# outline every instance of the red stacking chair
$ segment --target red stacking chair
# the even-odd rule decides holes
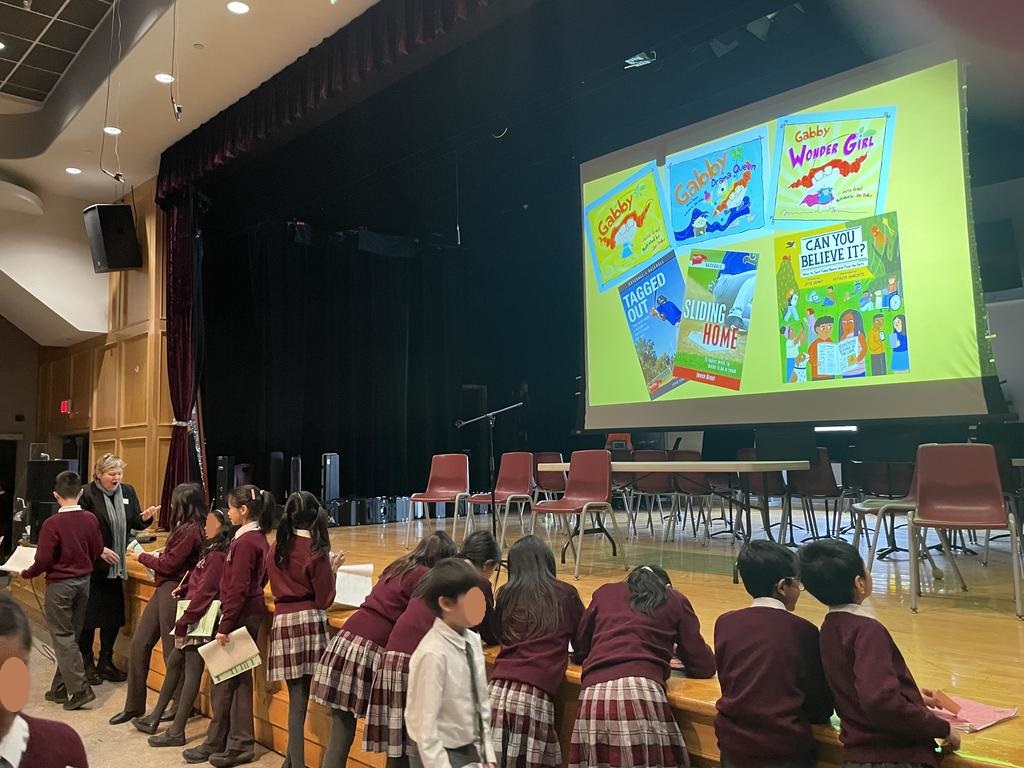
[[[494,500],[498,508],[503,510],[500,544],[504,550],[508,511],[512,504],[517,504],[522,529],[525,530],[524,513],[526,506],[533,504],[534,478],[534,455],[528,452],[511,452],[502,454],[495,487]],[[492,496],[489,492],[470,496],[467,500],[467,505],[491,505]],[[467,533],[473,519],[473,514],[467,514],[463,538]]]
[[[808,470],[795,470],[787,473],[791,495],[800,497],[808,533],[804,541],[824,538],[839,537],[842,509],[841,501],[845,494],[836,481],[827,448],[818,447],[816,459]],[[825,523],[825,532],[823,536],[819,534],[814,503],[815,499],[824,501]],[[829,506],[830,500],[835,502],[831,511],[835,518],[834,531]],[[788,518],[790,529],[790,540],[792,543],[792,514]],[[785,531],[780,530],[779,540],[783,542]]]
[[[643,510],[644,500],[648,501],[647,518],[647,528],[654,534],[653,515],[656,504],[664,528],[666,519],[675,519],[677,512],[677,499],[672,474],[667,472],[645,472],[639,471],[634,473],[633,488],[636,505],[632,517],[634,534],[638,536],[637,525],[638,516]],[[669,459],[665,450],[635,450],[632,455],[633,462],[665,462]],[[663,501],[664,496],[670,497],[670,508],[668,517],[665,513]]]
[[[534,473],[537,496],[543,495],[546,500],[552,500],[560,497],[566,491],[566,473],[562,471],[540,471],[537,467],[541,464],[563,464],[562,454],[558,452],[538,452],[534,454]]]
[[[741,481],[748,483],[751,500],[751,507],[760,506],[763,526],[768,538],[772,540],[770,516],[770,499],[778,496],[781,500],[783,509],[781,525],[785,525],[787,515],[791,502],[788,489],[781,471],[762,473],[758,472],[742,473]],[[758,460],[756,450],[752,448],[740,448],[737,454],[737,460],[752,462]],[[751,509],[746,509],[746,516],[748,530],[745,534],[748,541],[752,536],[751,523]],[[762,499],[760,505],[754,504],[754,499]],[[780,540],[783,539],[782,526],[780,526]]]
[[[421,493],[415,493],[410,498],[411,503],[438,504],[454,503],[455,509],[452,532],[456,530],[459,512],[459,503],[469,497],[469,468],[468,455],[460,454],[436,454],[432,458],[427,490]],[[412,508],[410,511],[405,546],[409,548],[413,519]],[[424,520],[428,509],[424,506]]]
[[[711,501],[713,492],[709,475],[704,472],[676,472],[671,475],[674,487],[679,499],[677,517],[672,517],[664,532],[666,541],[670,533],[674,537],[677,518],[681,519],[685,528],[687,513],[690,517],[695,538],[701,521],[705,523],[705,544],[710,538],[710,525]],[[693,462],[702,461],[700,452],[691,450],[671,450],[668,455],[668,461]],[[698,506],[694,507],[695,498]]]
[[[635,515],[632,502],[634,489],[633,484],[635,477],[633,472],[620,472],[612,472],[611,478],[613,499],[615,495],[621,496],[625,510],[635,529]],[[633,461],[632,449],[610,449],[611,461],[615,463],[624,463]]]
[[[620,538],[620,545],[616,546],[616,539],[610,536],[601,521],[600,514],[605,511],[611,520],[616,538],[620,535],[611,503],[611,458],[609,452],[604,450],[574,451],[570,458],[570,465],[566,493],[561,499],[539,502],[534,508],[536,512],[556,514],[562,518],[575,517],[574,525],[570,529],[561,553],[561,563],[565,562],[566,550],[572,545],[575,557],[575,578],[579,580],[579,570],[582,557],[582,544],[585,533],[601,532],[611,540],[614,555],[616,548],[626,568],[625,552]],[[585,519],[589,513],[596,527],[592,529],[584,529]],[[573,544],[573,537],[579,535],[579,545]]]
[[[951,551],[948,530],[1008,530],[1011,541],[1011,561],[1016,617],[1023,619],[1021,591],[1021,566],[1017,537],[1017,526],[1014,514],[1007,511],[994,448],[989,444],[967,443],[963,444],[930,444],[918,446],[917,455],[917,507],[908,513],[908,534],[910,550],[911,586],[911,609],[916,613],[920,588],[918,528],[935,528],[963,591],[968,589]]]

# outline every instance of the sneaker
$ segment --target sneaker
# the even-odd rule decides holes
[[[63,708],[67,711],[77,710],[96,699],[96,696],[91,687],[87,684],[84,689],[71,695],[63,705]]]
[[[210,757],[209,762],[216,768],[228,768],[249,763],[255,760],[255,753],[251,751],[230,750],[226,752],[215,754]]]
[[[172,747],[183,746],[186,742],[185,733],[175,734],[169,730],[161,734],[150,736],[148,742],[151,747]],[[206,762],[205,758],[200,762]],[[190,752],[197,750],[187,750]]]
[[[182,756],[186,763],[193,764],[208,762],[213,754],[209,747],[201,746],[184,750]]]

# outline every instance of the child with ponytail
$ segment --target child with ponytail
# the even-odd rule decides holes
[[[582,663],[580,706],[572,733],[568,763],[569,768],[640,765],[662,768],[688,765],[687,749],[666,697],[665,684],[669,676],[673,645],[690,678],[711,678],[716,672],[715,656],[701,635],[699,621],[686,597],[673,589],[667,573],[657,565],[642,565],[630,572],[627,581],[599,586],[581,620],[573,642],[575,663]]]
[[[327,514],[313,493],[302,491],[289,495],[277,532],[275,547],[267,554],[266,566],[275,603],[267,678],[271,682],[285,682],[289,694],[287,764],[295,768],[304,768],[304,729],[312,676],[328,642],[327,608],[333,603],[335,595],[335,567],[344,561],[344,552],[332,559],[327,524]]]
[[[455,545],[447,533],[437,531],[420,541],[415,549],[387,566],[361,607],[346,621],[342,629],[330,641],[315,670],[311,690],[311,699],[329,708],[331,715],[330,735],[322,762],[324,768],[347,765],[348,755],[355,737],[356,718],[365,714],[370,700],[370,690],[386,644],[394,626],[406,608],[419,581],[437,562],[455,554]]]
[[[265,562],[269,548],[266,533],[271,527],[275,502],[271,494],[252,485],[242,485],[228,493],[228,511],[231,522],[236,528],[228,552],[220,585],[221,615],[215,639],[222,645],[228,645],[230,632],[244,626],[255,642],[259,626],[266,612],[264,590],[267,580]],[[206,738],[200,746],[183,751],[183,757],[187,763],[209,762],[216,768],[227,768],[254,761],[253,672],[249,670],[213,686],[211,697],[212,718]]]
[[[499,766],[503,768],[559,768],[562,758],[554,718],[554,697],[563,681],[568,662],[567,651],[585,608],[575,587],[557,580],[555,559],[548,545],[537,536],[530,535],[517,540],[508,553],[508,583],[497,592],[495,616],[501,647],[493,668],[489,687],[492,739]]]

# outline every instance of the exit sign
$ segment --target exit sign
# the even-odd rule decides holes
[[[60,401],[60,413],[63,415],[70,415],[72,412],[70,399],[65,399]]]

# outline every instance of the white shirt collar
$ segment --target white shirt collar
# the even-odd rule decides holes
[[[311,531],[303,529],[294,530],[294,534],[298,537],[309,539],[311,538]]]
[[[62,512],[77,511],[81,510],[83,508],[78,504],[68,506],[60,507],[58,512]]]
[[[436,618],[434,624],[434,628],[448,641],[461,650],[464,650],[467,643],[467,638],[449,626],[440,618]]]
[[[870,606],[863,604],[850,603],[841,605],[833,606],[829,608],[828,613],[835,613],[842,612],[870,618],[874,618],[874,613]]]
[[[769,597],[760,597],[753,600],[750,607],[756,607],[776,609],[787,610],[784,603],[775,598]]]
[[[259,528],[259,524],[256,520],[245,524],[240,527],[235,533],[234,538],[236,539],[247,533],[258,530]]]
[[[23,755],[27,749],[29,738],[29,727],[27,722],[19,715],[14,718],[9,731],[0,742],[0,758],[4,759],[14,768],[19,768]]]

